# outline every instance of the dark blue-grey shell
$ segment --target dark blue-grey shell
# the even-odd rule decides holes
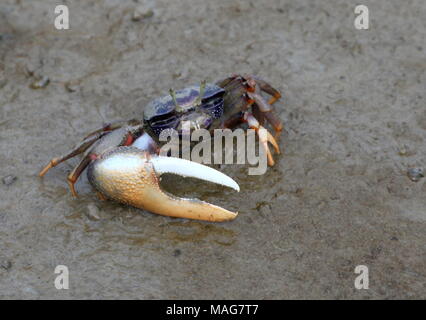
[[[200,108],[207,112],[215,119],[219,118],[223,115],[223,111],[224,102],[223,98],[225,93],[224,89],[216,85],[212,84],[207,84],[205,90]]]
[[[180,119],[182,116],[191,112],[200,111],[207,113],[214,119],[221,117],[223,113],[223,97],[225,93],[225,90],[214,84],[206,84],[201,104],[196,105],[200,94],[200,86],[197,85],[189,87],[176,91],[176,99],[178,106],[177,108],[172,97],[168,95],[155,99],[148,104],[144,110],[144,119],[149,125],[156,135],[160,134],[162,130],[170,128],[174,129],[179,125]]]

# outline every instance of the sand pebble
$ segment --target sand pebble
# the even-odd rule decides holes
[[[424,177],[422,168],[409,168],[407,172],[407,174],[411,181],[417,182],[422,178]]]
[[[17,179],[17,177],[12,175],[7,175],[9,176],[5,176],[2,180],[3,184],[7,186],[8,186],[14,183]]]

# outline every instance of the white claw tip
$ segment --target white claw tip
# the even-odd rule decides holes
[[[219,171],[207,166],[194,162],[179,158],[158,156],[154,157],[150,160],[154,167],[154,168],[158,175],[165,173],[170,173],[180,175],[180,176],[196,178],[202,180],[211,182],[232,188],[238,192],[240,191],[240,188],[236,181],[224,174]]]

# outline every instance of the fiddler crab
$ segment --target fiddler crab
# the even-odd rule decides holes
[[[171,89],[169,95],[155,99],[145,107],[142,120],[119,121],[108,124],[90,133],[73,149],[65,155],[53,158],[39,173],[40,177],[44,176],[48,170],[79,154],[84,153],[82,159],[66,178],[73,196],[78,196],[74,186],[82,172],[87,168],[88,179],[101,199],[110,199],[165,216],[211,221],[225,221],[234,219],[238,213],[229,211],[223,208],[197,199],[178,198],[161,190],[159,184],[160,175],[170,173],[204,180],[232,188],[239,192],[239,186],[232,178],[210,167],[184,159],[159,155],[159,146],[158,137],[163,130],[170,129],[181,130],[182,120],[190,121],[191,127],[208,129],[221,128],[234,128],[244,122],[257,132],[262,129],[265,119],[275,130],[275,138],[267,131],[266,135],[258,134],[260,145],[265,149],[269,166],[275,165],[268,142],[274,147],[276,153],[281,153],[276,141],[282,130],[282,124],[273,111],[272,106],[282,95],[266,82],[254,76],[233,75],[214,84],[203,82],[199,85],[189,87],[175,92]],[[262,91],[271,96],[268,101],[261,95]]]

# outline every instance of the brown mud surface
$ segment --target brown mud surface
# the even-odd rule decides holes
[[[362,31],[354,29],[354,1],[317,1],[207,1],[66,1],[70,11],[70,30],[57,31],[53,25],[56,1],[29,1],[1,0],[0,9],[0,298],[84,298],[275,299],[298,298],[426,298],[426,178],[415,182],[406,175],[410,168],[425,168],[426,144],[426,50],[426,1],[362,1],[370,10],[370,30]],[[49,159],[65,152],[89,131],[108,121],[141,116],[141,107],[173,87],[178,89],[205,79],[214,81],[233,73],[249,73],[262,76],[282,92],[284,97],[275,107],[286,131],[279,143],[284,153],[276,158],[276,165],[261,176],[247,176],[247,167],[227,165],[222,170],[240,183],[241,193],[188,180],[172,179],[168,190],[202,199],[241,212],[235,221],[218,224],[167,218],[115,203],[98,201],[84,174],[77,186],[80,198],[73,199],[66,184],[66,176],[79,159],[73,159],[52,170],[42,180],[36,175]],[[70,290],[57,290],[54,286],[56,265],[67,265],[70,273]],[[357,290],[354,286],[356,265],[369,266],[370,290]],[[42,76],[51,80],[44,88],[34,89]]]

